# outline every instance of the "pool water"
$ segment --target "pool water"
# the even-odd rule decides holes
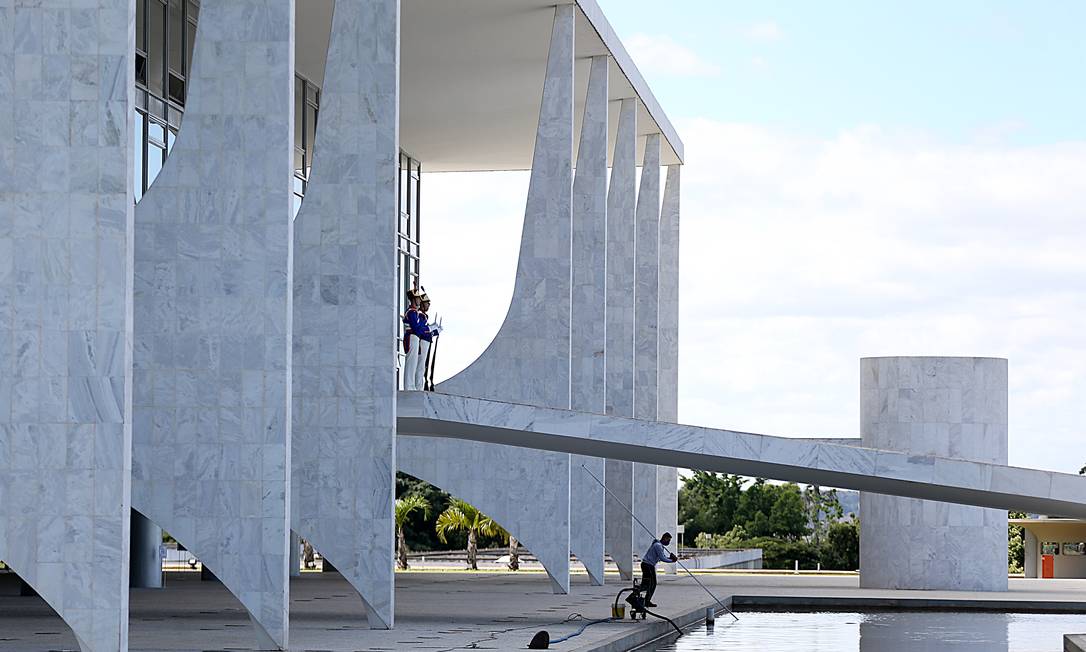
[[[1056,652],[1063,650],[1063,634],[1086,632],[1086,614],[1017,614],[969,612],[871,611],[867,612],[738,612],[739,622],[724,614],[718,617],[712,629],[698,628],[672,643],[654,648],[658,652],[730,651],[779,652]]]

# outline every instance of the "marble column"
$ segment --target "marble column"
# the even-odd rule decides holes
[[[294,70],[293,0],[205,0],[201,6],[183,123],[168,161],[135,210],[135,344],[133,506],[193,552],[247,610],[262,649],[286,649],[288,630],[288,537],[290,464],[290,389],[293,108]]]
[[[861,363],[861,431],[863,447],[1005,465],[1008,447],[1007,412],[1007,360],[991,358],[910,357],[862,358]],[[866,588],[932,590],[1007,591],[1007,511],[861,492],[860,586]],[[935,480],[946,469],[960,473],[958,466],[935,464]]]
[[[634,339],[636,157],[636,129],[637,99],[621,99],[607,203],[606,290],[606,343],[605,408],[608,415],[632,418],[634,402]],[[624,580],[632,579],[633,540],[632,519],[627,509],[633,507],[633,462],[608,459],[606,463],[606,483],[609,493],[605,502],[605,549],[611,556]]]
[[[658,340],[659,306],[660,170],[660,134],[649,134],[646,138],[642,170],[636,208],[635,273],[635,342],[636,348],[634,364],[634,417],[652,422],[658,419],[658,377],[659,357]],[[653,535],[636,523],[633,531],[635,554],[642,555],[647,550],[652,540],[660,535],[657,522],[658,496],[657,465],[634,463],[634,514]]]
[[[661,210],[659,234],[659,337],[658,420],[670,423],[678,423],[679,297],[680,293],[679,268],[681,165],[669,165],[667,169]],[[657,527],[661,532],[668,531],[673,535],[676,547],[678,543],[677,529],[678,521],[677,489],[678,477],[677,468],[660,466],[657,472]],[[668,565],[673,571],[674,565]]]
[[[129,0],[18,2],[0,1],[0,557],[69,624],[83,652],[114,652],[127,649],[131,448],[132,253],[133,203],[131,144],[134,91],[134,8]]]
[[[395,456],[397,295],[396,280],[396,225],[398,181],[399,0],[336,0],[311,175],[295,226],[294,451],[293,470],[297,499],[293,528],[342,574],[363,599],[370,628],[391,628],[394,623],[393,517]]]
[[[162,561],[160,553],[162,542],[162,529],[138,512],[133,510],[131,514],[130,541],[130,557],[131,561],[130,582],[130,588],[162,588]]]
[[[1038,578],[1040,575],[1038,568],[1039,552],[1039,543],[1037,537],[1029,529],[1023,528],[1024,558],[1023,570],[1025,578]]]
[[[566,409],[570,407],[570,346],[574,39],[576,6],[568,4],[556,6],[545,75],[512,304],[498,333],[482,355],[467,368],[438,387],[439,392]],[[489,513],[519,540],[527,542],[529,533],[540,526],[540,514],[545,515],[545,527],[536,546],[528,546],[546,568],[556,593],[569,591],[569,480],[570,456],[566,454],[488,446],[478,450],[476,457],[466,457],[467,449],[460,442],[430,440],[430,450],[446,451],[445,464],[493,468],[514,458],[524,471],[518,482],[534,482],[538,503],[530,518],[524,522],[519,513]],[[507,493],[508,486],[492,483],[490,492]],[[458,486],[443,486],[446,491],[457,494]]]
[[[573,191],[571,354],[571,409],[583,412],[605,413],[606,243],[608,113],[608,76],[609,56],[596,56],[591,59],[589,81],[580,137]],[[570,491],[571,531],[571,550],[584,565],[594,586],[604,583],[604,488],[590,475],[589,471],[601,480],[605,478],[605,459],[573,454]]]

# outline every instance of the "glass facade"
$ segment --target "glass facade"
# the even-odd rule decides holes
[[[295,98],[294,173],[293,185],[294,201],[294,215],[296,216],[301,205],[301,201],[304,196],[312,164],[313,148],[319,107],[320,89],[313,84],[300,76],[295,77]]]
[[[137,203],[159,172],[176,139],[183,112],[200,5],[198,0],[136,0],[136,49],[135,56],[136,98],[134,139],[135,193]]]
[[[421,163],[409,155],[401,151],[399,170],[398,225],[398,251],[397,266],[399,294],[399,314],[403,315],[407,308],[406,291],[420,286],[420,215]],[[400,334],[402,340],[402,328]]]

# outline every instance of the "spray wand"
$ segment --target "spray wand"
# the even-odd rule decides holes
[[[656,534],[649,529],[629,508],[591,471],[586,466],[582,464],[582,469],[587,473],[628,513],[649,535],[655,539]],[[707,587],[681,562],[676,554],[676,563],[707,593],[730,615],[737,621],[738,617]]]

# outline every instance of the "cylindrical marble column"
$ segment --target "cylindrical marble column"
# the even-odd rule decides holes
[[[1000,464],[1007,464],[1007,360],[990,358],[922,357],[862,358],[861,363],[861,434],[864,447]],[[943,590],[1007,591],[1007,511],[865,493],[861,493],[860,586],[865,588]],[[956,467],[934,464],[933,475],[938,482],[941,473],[962,472]]]
[[[130,524],[130,588],[162,588],[162,563],[160,553],[160,547],[162,543],[162,531],[160,527],[137,511],[132,510]]]

